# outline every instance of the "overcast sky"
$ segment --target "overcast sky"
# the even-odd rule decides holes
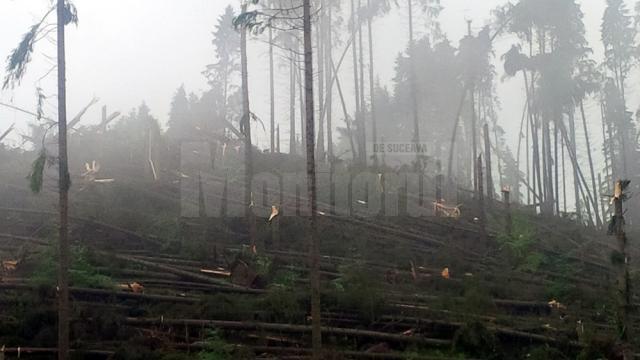
[[[109,110],[127,112],[145,100],[154,115],[164,123],[167,119],[171,99],[177,87],[183,83],[188,91],[199,92],[206,88],[206,83],[201,73],[207,64],[213,63],[214,50],[211,44],[212,32],[217,19],[229,3],[236,5],[238,1],[216,0],[75,0],[80,20],[78,27],[72,26],[67,27],[68,105],[70,115],[76,114],[94,95],[100,98],[100,103],[86,115],[85,122],[98,122],[101,105],[106,104]],[[34,110],[36,105],[35,87],[40,85],[47,95],[55,95],[55,72],[41,80],[55,61],[54,44],[46,42],[39,43],[27,76],[18,88],[0,92],[0,101]],[[26,31],[48,8],[51,0],[0,0],[0,60],[4,60]],[[376,71],[382,82],[390,84],[397,55],[406,47],[407,30],[406,9],[401,7],[390,16],[377,22],[374,31],[377,38],[375,43]],[[448,38],[455,44],[466,32],[465,19],[472,19],[476,31],[489,20],[491,10],[507,0],[441,0],[444,10],[440,19]],[[250,44],[251,99],[254,112],[263,117],[268,118],[268,73],[265,60],[266,50],[262,42],[253,40]],[[510,133],[510,144],[514,146],[523,103],[522,86],[516,79],[499,85],[502,107],[500,122]],[[599,56],[599,25],[606,0],[582,0],[589,40]],[[30,118],[15,111],[0,107],[0,132],[14,122],[22,127]],[[283,123],[287,123],[288,95],[279,97],[277,104]],[[497,43],[497,59],[511,44],[514,39],[502,38]],[[277,80],[283,94],[287,94],[287,73]],[[55,96],[45,108],[49,116],[55,117]],[[587,105],[591,117],[598,115],[595,105]],[[417,29],[426,28],[418,19]],[[258,145],[266,146],[266,140],[261,140]],[[499,78],[503,72],[498,64]],[[345,77],[349,70],[346,64]]]

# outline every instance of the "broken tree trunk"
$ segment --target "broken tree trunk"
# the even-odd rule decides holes
[[[218,320],[182,319],[151,318],[128,318],[124,321],[127,325],[136,326],[162,325],[173,326],[190,326],[195,327],[210,326],[221,328],[243,330],[259,330],[283,332],[296,333],[311,333],[312,326],[305,325],[301,325],[274,323],[230,321]],[[384,340],[398,342],[419,344],[435,346],[451,346],[451,340],[436,339],[417,336],[388,333],[376,331],[334,327],[322,327],[322,332],[328,334]]]
[[[484,199],[483,178],[482,159],[482,155],[480,154],[477,159],[476,163],[478,192],[477,190],[478,201],[479,215],[480,215],[479,220],[481,228],[482,236],[486,238],[486,219]]]
[[[484,129],[483,127],[484,133],[485,157],[486,169],[487,196],[490,203],[493,199],[494,191],[494,185],[492,175],[491,152],[491,144],[490,139],[489,128],[488,123],[484,123]]]
[[[615,234],[617,241],[617,250],[611,258],[617,273],[617,298],[618,306],[616,315],[618,328],[619,340],[623,345],[623,356],[625,360],[633,358],[633,354],[628,354],[627,345],[629,338],[630,340],[631,324],[629,314],[631,307],[630,274],[629,269],[629,260],[627,252],[627,240],[624,228],[625,224],[623,206],[626,196],[624,191],[630,182],[626,180],[618,180],[615,184],[613,199],[614,210],[614,214],[609,227],[609,234]]]
[[[512,221],[510,205],[510,189],[506,187],[502,189],[503,198],[505,210],[505,216],[506,224],[505,229],[507,236],[511,237],[512,231]]]

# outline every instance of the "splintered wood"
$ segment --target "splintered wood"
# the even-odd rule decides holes
[[[445,201],[441,199],[441,200],[437,201],[433,203],[434,207],[434,215],[440,217],[445,217],[457,219],[461,216],[460,205],[455,206],[451,207],[445,205]]]

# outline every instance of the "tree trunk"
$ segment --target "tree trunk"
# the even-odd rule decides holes
[[[474,177],[473,178],[473,185],[476,196],[479,196],[479,190],[480,186],[478,176],[479,175],[478,168],[478,161],[475,160],[478,158],[477,149],[477,130],[476,121],[475,98],[475,89],[472,84],[470,91],[471,96],[470,99],[471,121],[472,150],[473,166]]]
[[[295,59],[293,50],[291,49],[289,53],[290,59],[289,63],[290,69],[290,107],[289,111],[290,119],[290,127],[289,152],[292,156],[296,154],[296,117],[295,105],[296,95],[295,72]]]
[[[533,145],[532,164],[533,172],[532,176],[533,184],[533,190],[536,191],[536,183],[537,185],[537,196],[542,203],[544,197],[542,188],[539,145],[536,122],[537,123],[536,117],[533,112],[532,100],[533,96],[533,84],[529,84],[529,82],[526,71],[523,72],[526,90],[526,96],[527,98],[529,119],[531,131],[531,141]],[[533,197],[536,197],[535,193]]]
[[[359,156],[359,162],[362,163],[362,140],[360,136],[361,122],[362,105],[360,101],[360,87],[358,65],[358,47],[355,40],[357,35],[357,25],[358,21],[357,16],[357,12],[355,6],[355,1],[351,0],[351,17],[352,37],[354,40],[352,44],[353,65],[354,79],[354,89],[356,113],[355,112],[354,122],[356,126],[358,154]]]
[[[558,129],[557,124],[554,128],[554,164],[553,162],[554,168],[554,191],[555,189],[554,200],[556,216],[560,214],[559,179],[559,159],[558,136]]]
[[[368,162],[367,153],[367,148],[366,144],[367,134],[366,129],[367,107],[365,99],[364,72],[364,52],[362,30],[362,22],[360,16],[360,10],[362,9],[361,0],[358,0],[358,40],[360,52],[359,53],[359,71],[360,91],[359,89],[360,99],[361,117],[359,125],[360,133],[361,153],[360,151],[362,165],[366,167]]]
[[[312,333],[312,337],[313,359],[320,359],[322,348],[321,321],[320,316],[321,315],[319,267],[320,257],[319,239],[316,233],[316,212],[317,208],[316,191],[315,157],[314,103],[313,92],[313,62],[311,24],[311,9],[310,0],[303,0],[304,57],[305,69],[305,100],[307,118],[306,125],[306,139],[308,195],[310,208],[310,230],[308,235],[310,239],[310,270]]]
[[[269,60],[270,72],[269,76],[270,80],[270,149],[271,153],[274,153],[276,149],[275,140],[275,100],[274,67],[274,56],[273,33],[273,29],[269,26]]]
[[[460,102],[458,106],[454,123],[450,145],[449,151],[449,155],[447,173],[448,181],[451,185],[453,182],[453,160],[457,135],[460,119],[466,99],[467,93],[469,89],[465,86],[462,93],[460,98]]]
[[[326,64],[325,68],[326,76],[326,96],[325,100],[326,104],[327,150],[328,157],[330,162],[333,162],[334,158],[333,147],[333,138],[332,115],[333,91],[332,93],[333,85],[333,63],[332,56],[333,52],[332,29],[332,8],[329,4],[326,31],[326,47],[325,52]]]
[[[577,159],[573,160],[573,164],[574,192],[577,220],[582,224],[582,210],[580,202],[579,178],[577,165]],[[573,114],[569,114],[569,126],[570,138],[568,144],[571,148],[569,152],[577,156],[577,149],[575,141],[575,124]]]
[[[65,42],[65,0],[57,0],[57,56],[58,62],[57,66],[58,72],[58,136],[59,184],[59,257],[58,282],[58,360],[65,360],[69,358],[70,339],[69,328],[70,307],[69,302],[69,281],[70,249],[68,229],[68,193],[70,185],[68,165],[67,146],[66,90],[66,65]]]
[[[484,123],[484,131],[485,153],[486,173],[487,193],[487,197],[490,203],[493,199],[495,190],[494,185],[492,174],[491,153],[491,144],[490,139],[489,128],[488,123]]]
[[[242,107],[243,111],[241,132],[243,131],[245,147],[245,196],[244,200],[245,204],[245,215],[247,220],[251,247],[254,249],[256,245],[257,230],[252,205],[253,160],[252,155],[251,124],[251,115],[249,99],[248,69],[247,48],[247,28],[241,28],[241,66],[242,88]],[[243,5],[242,11],[246,12],[246,5]]]
[[[377,143],[377,128],[376,119],[375,96],[374,69],[373,39],[372,24],[372,16],[370,15],[367,22],[368,33],[369,53],[369,79],[370,101],[370,115],[371,121],[372,141],[373,145]],[[378,168],[378,160],[377,155],[374,150],[373,155],[373,160],[374,168]],[[370,7],[371,5],[371,0],[367,0],[367,6]]]
[[[318,113],[318,126],[317,149],[316,159],[321,162],[325,160],[324,139],[324,114],[323,110],[324,100],[324,78],[323,74],[325,73],[324,64],[324,54],[325,50],[324,33],[323,29],[325,20],[325,0],[321,0],[319,18],[316,24],[316,37],[317,49],[318,79],[318,102],[319,106]]]
[[[417,85],[415,79],[415,69],[414,46],[413,12],[413,7],[412,0],[407,0],[408,5],[409,27],[409,52],[410,74],[409,79],[411,90],[411,110],[413,119],[414,131],[413,141],[418,148],[420,141],[420,128],[418,112],[417,97]],[[418,171],[422,170],[420,155],[417,150],[416,157],[416,170]],[[475,163],[475,156],[474,161]]]
[[[357,153],[356,146],[354,142],[354,136],[349,115],[347,110],[344,96],[338,75],[332,61],[332,67],[334,72],[336,72],[335,77],[336,84],[341,102],[344,118],[345,116],[345,122],[347,129],[347,134],[348,132],[350,146],[354,163],[358,162],[357,161]]]
[[[583,101],[581,100],[579,104],[582,118],[585,138],[589,163],[591,179],[592,181],[592,193],[597,200],[598,198],[598,189],[596,185],[596,180],[594,167],[592,155],[592,150],[590,144],[589,130],[587,125],[586,118]],[[602,222],[599,210],[597,206],[595,206],[595,211],[597,226],[600,227],[602,226]]]
[[[629,316],[629,312],[632,306],[631,301],[630,276],[629,267],[629,259],[627,253],[627,240],[624,225],[623,197],[622,181],[618,180],[615,185],[614,199],[613,197],[615,215],[612,221],[614,222],[614,229],[618,247],[617,252],[617,257],[612,257],[617,274],[617,287],[618,297],[617,322],[619,339],[625,346],[630,338],[631,328],[631,322]],[[633,356],[628,357],[625,353],[624,359],[632,359]]]
[[[299,65],[297,68],[297,74],[299,94],[299,103],[301,115],[300,118],[301,144],[301,151],[303,155],[306,150],[306,137],[304,133],[306,118],[305,98],[304,93],[304,81],[301,67]],[[297,54],[298,64],[302,63],[299,56]]]

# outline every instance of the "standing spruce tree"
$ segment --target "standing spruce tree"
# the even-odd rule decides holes
[[[635,156],[635,137],[632,123],[631,114],[627,112],[626,89],[626,81],[636,59],[636,49],[635,42],[637,31],[633,23],[633,19],[623,0],[607,0],[607,6],[604,13],[601,26],[602,40],[605,50],[605,60],[604,65],[607,71],[607,76],[613,80],[609,84],[615,84],[616,90],[609,88],[607,96],[611,99],[607,104],[607,113],[619,115],[608,119],[616,134],[616,140],[608,139],[617,143],[620,164],[614,172],[625,178],[636,175]],[[617,101],[610,98],[614,96],[619,97]]]
[[[237,77],[240,72],[240,53],[241,37],[239,32],[234,30],[232,26],[235,16],[233,7],[230,5],[225,8],[224,14],[219,17],[213,36],[212,44],[214,45],[216,62],[206,66],[205,75],[206,75],[212,88],[222,87],[222,106],[219,112],[222,122],[225,123],[230,120],[229,101],[231,95],[237,88]]]
[[[320,359],[322,350],[320,280],[319,274],[320,256],[319,238],[316,233],[317,201],[315,158],[315,117],[314,104],[312,22],[311,18],[312,10],[310,0],[302,0],[302,19],[304,59],[304,105],[306,122],[305,127],[305,146],[307,158],[306,164],[307,180],[307,192],[310,214],[309,213],[310,224],[308,233],[310,272],[311,313],[312,321],[312,336],[313,358]],[[234,20],[234,25],[241,28],[243,37],[246,37],[246,32],[248,28],[256,32],[260,32],[271,26],[274,22],[285,19],[288,21],[292,21],[292,14],[296,14],[295,7],[278,9],[266,12],[257,10],[248,10],[247,2],[243,2],[242,12]],[[245,85],[247,74],[245,45],[242,52],[243,85]],[[248,92],[245,88],[243,91],[247,108],[245,115],[248,116]],[[250,0],[254,4],[258,4],[259,0]]]
[[[574,170],[574,187],[576,203],[576,212],[580,217],[582,198],[586,204],[591,224],[595,223],[590,209],[597,207],[595,198],[590,190],[580,167],[577,151],[574,120],[575,108],[576,71],[590,52],[586,42],[583,15],[579,5],[573,0],[521,0],[517,3],[508,6],[503,17],[508,32],[518,36],[522,42],[505,55],[505,69],[508,75],[522,71],[525,78],[528,117],[530,123],[533,146],[533,169],[536,192],[535,196],[540,200],[541,212],[552,213],[558,209],[554,180],[554,146],[551,139],[552,129],[564,139]],[[524,55],[518,51],[523,48],[528,49],[529,55]],[[565,121],[568,120],[569,132]]]

